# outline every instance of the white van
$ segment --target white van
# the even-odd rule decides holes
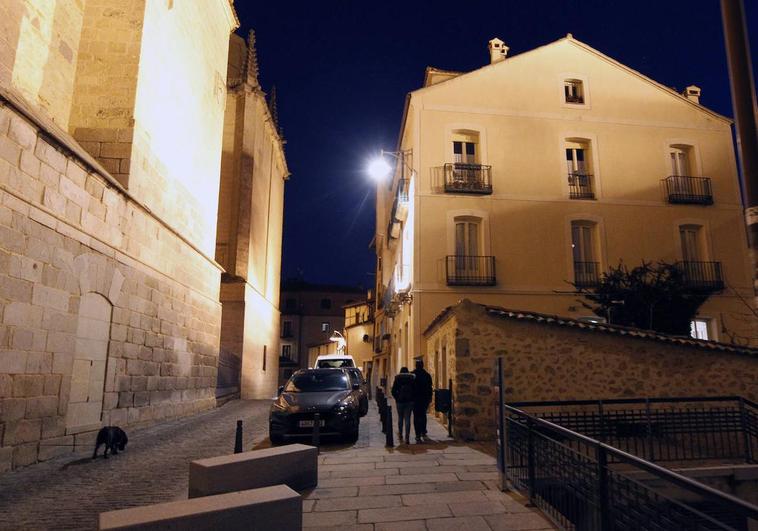
[[[319,369],[326,368],[354,368],[355,366],[354,360],[352,356],[345,354],[331,354],[329,355],[322,355],[317,357],[313,368]]]

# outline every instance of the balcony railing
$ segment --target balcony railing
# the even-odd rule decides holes
[[[598,262],[574,261],[574,283],[577,288],[586,288],[595,286],[599,283],[600,266]]]
[[[495,267],[495,256],[450,255],[446,257],[446,271],[447,285],[452,286],[492,286],[496,284]]]
[[[566,103],[580,104],[584,104],[584,100],[583,96],[579,95],[566,95],[565,98]]]
[[[444,190],[449,193],[492,194],[491,170],[491,166],[478,164],[464,163],[449,163],[444,165],[444,173],[445,177]]]
[[[571,199],[594,199],[595,196],[592,185],[592,175],[584,173],[569,173],[568,176],[569,191]]]
[[[668,177],[664,180],[668,202],[674,204],[692,204],[709,205],[713,204],[713,196],[710,178],[672,175]]]
[[[697,290],[714,291],[718,291],[724,289],[724,283],[722,273],[721,262],[683,261],[677,263],[678,268],[682,271],[687,287]]]

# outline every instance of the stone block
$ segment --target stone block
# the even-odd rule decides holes
[[[12,397],[12,387],[13,389],[12,376],[9,374],[0,374],[0,399],[4,398],[8,398]]]
[[[275,529],[282,531],[298,531],[302,529],[302,499],[296,492],[284,485],[278,485],[270,487],[247,490],[217,495],[108,512],[99,514],[99,530],[139,530],[143,531],[171,529],[178,531],[201,529],[223,529],[227,531],[245,530],[264,531]]]
[[[38,453],[38,442],[16,445],[13,450],[13,467],[15,468],[32,464],[37,461]]]
[[[62,377],[60,374],[46,374],[44,382],[44,394],[47,395],[56,396],[59,394]]]
[[[189,497],[193,498],[235,491],[281,484],[286,485],[295,490],[302,490],[318,486],[318,448],[299,444],[285,446],[265,449],[199,460],[190,463],[189,474]]]
[[[46,417],[42,421],[42,437],[43,439],[61,436],[65,434],[65,417],[62,416]]]
[[[134,402],[134,393],[130,392],[118,392],[118,408],[124,408],[131,407]]]
[[[26,411],[26,400],[22,398],[7,398],[0,401],[0,421],[5,422],[10,422],[23,419]]]
[[[3,314],[3,323],[10,325],[30,327],[37,328],[41,328],[43,313],[43,308],[26,303],[16,302],[14,301],[5,306]],[[41,266],[40,271],[41,274]]]
[[[50,417],[56,415],[58,407],[58,396],[45,396],[47,397],[31,398],[27,402],[25,417],[28,419],[33,419],[37,418]]]
[[[134,406],[139,407],[145,406],[149,404],[150,393],[147,391],[134,392]]]
[[[25,420],[20,420],[7,423],[3,443],[4,446],[17,445],[23,443],[34,442],[39,441],[41,434],[41,420],[37,419],[31,420]]]
[[[43,461],[73,452],[74,446],[74,436],[62,436],[64,437],[59,437],[44,439],[39,443],[39,449],[38,460]]]
[[[0,373],[9,374],[22,374],[26,372],[26,370],[28,355],[26,352],[4,350],[0,352]]]
[[[12,466],[13,447],[0,447],[0,474],[7,471],[11,470]]]
[[[15,375],[13,383],[13,393],[14,397],[34,397],[41,396],[44,391],[44,375]]]
[[[11,120],[10,124],[10,128],[7,136],[26,150],[30,150],[34,148],[37,140],[37,129],[25,120],[15,115]]]

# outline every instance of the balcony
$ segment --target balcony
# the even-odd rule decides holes
[[[597,262],[574,261],[574,283],[577,288],[588,288],[596,286],[599,282],[600,268],[600,264]]]
[[[595,199],[595,197],[592,185],[592,175],[584,173],[569,173],[568,175],[569,195],[570,199]]]
[[[446,277],[448,286],[494,286],[496,283],[495,268],[495,256],[450,255],[446,257]]]
[[[720,262],[682,261],[675,264],[682,272],[686,286],[691,289],[698,291],[718,291],[724,289],[724,284]]]
[[[713,204],[713,196],[710,178],[672,175],[668,177],[664,180],[668,202],[674,204],[690,204],[709,205]]]
[[[397,220],[404,221],[406,220],[409,206],[409,191],[410,179],[400,179],[398,183],[397,190],[393,205],[393,212],[392,217]]]
[[[464,163],[448,163],[444,165],[444,192],[449,193],[488,194],[492,194],[491,170],[491,166],[478,164]]]

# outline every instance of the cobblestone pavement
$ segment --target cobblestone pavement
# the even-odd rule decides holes
[[[476,531],[549,530],[555,528],[537,511],[525,506],[526,500],[516,495],[500,492],[497,486],[496,460],[479,445],[457,443],[449,439],[445,428],[430,416],[428,425],[431,443],[400,445],[395,433],[396,448],[385,449],[385,436],[381,431],[376,408],[372,405],[369,415],[361,421],[361,437],[355,447],[323,446],[319,460],[319,487],[304,495],[303,508],[304,514],[303,523],[306,531],[338,530],[343,531],[432,531],[453,530]]]
[[[325,440],[319,458],[319,487],[303,495],[303,524],[306,531],[342,530],[376,531],[455,530],[476,531],[545,530],[553,528],[540,513],[525,506],[525,500],[498,490],[494,457],[483,446],[458,443],[448,439],[445,428],[430,416],[429,423],[430,443],[404,445],[395,440],[396,447],[387,449],[374,403],[361,423],[360,437],[354,445]],[[0,530],[55,529],[96,529],[99,512],[187,498],[188,461],[233,452],[236,419],[244,421],[244,450],[268,447],[267,428],[268,401],[233,401],[217,409],[131,433],[127,451],[108,459],[91,460],[91,449],[0,475]]]
[[[243,420],[243,446],[246,450],[258,445],[267,438],[267,420],[270,401],[238,401],[230,402],[216,409],[129,433],[129,443],[125,452],[108,459],[91,460],[92,448],[0,475],[0,530],[53,529],[97,529],[98,514],[103,511],[187,498],[188,461],[233,452],[236,420]]]

